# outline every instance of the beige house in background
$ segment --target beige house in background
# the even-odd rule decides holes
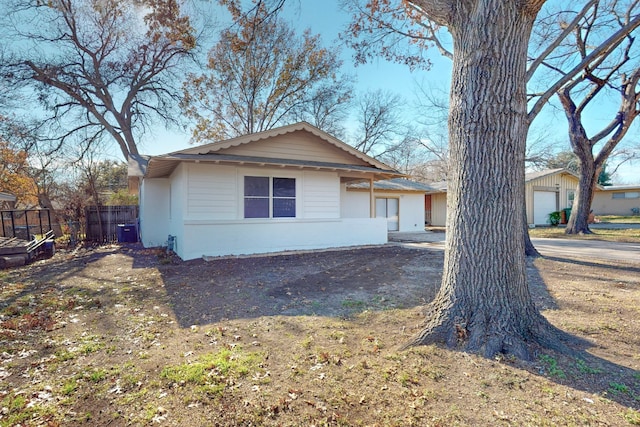
[[[636,184],[634,185],[623,185],[602,187],[595,192],[592,204],[592,209],[595,215],[622,215],[626,216],[634,214],[633,210],[640,209],[640,185]]]
[[[578,181],[577,175],[565,169],[552,169],[525,174],[525,196],[527,219],[527,224],[538,225],[547,225],[549,213],[571,207],[572,205]],[[447,189],[446,182],[429,184],[434,190],[426,194],[425,205],[431,209],[426,211],[427,224],[434,226],[446,226],[446,195]]]

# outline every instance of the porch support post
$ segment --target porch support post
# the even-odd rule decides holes
[[[374,181],[372,176],[369,181],[370,195],[370,218],[375,218],[375,206],[374,185]]]

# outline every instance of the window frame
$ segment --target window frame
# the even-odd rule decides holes
[[[288,220],[297,218],[299,209],[298,206],[299,193],[298,195],[299,183],[299,177],[282,174],[258,174],[248,171],[241,175],[241,211],[242,219],[247,220]],[[267,216],[247,216],[247,199],[268,199]],[[268,195],[247,195],[247,178],[268,179]],[[284,186],[279,188],[274,187],[283,179]],[[275,213],[283,209],[287,212],[283,216]],[[291,206],[286,206],[288,201],[289,205],[293,202]],[[293,182],[291,186],[290,180]],[[289,181],[289,185],[285,184]]]
[[[640,198],[640,192],[638,191],[620,191],[616,192],[612,192],[612,199],[620,200],[621,199],[633,199]]]

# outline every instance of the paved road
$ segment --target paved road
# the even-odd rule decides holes
[[[555,239],[545,238],[533,238],[532,241],[534,245],[542,255],[553,257],[565,257],[585,259],[608,259],[640,263],[640,243],[625,243],[588,240]],[[390,233],[389,240],[411,247],[427,247],[437,249],[444,249],[445,233],[425,232],[427,233]]]
[[[547,256],[567,256],[572,258],[591,259],[607,259],[636,262],[640,263],[640,244],[636,243],[625,243],[589,240],[552,239],[546,238],[533,238],[532,242],[541,254]]]

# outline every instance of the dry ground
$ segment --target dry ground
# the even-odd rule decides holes
[[[0,272],[0,425],[119,426],[123,425],[210,426],[453,426],[615,426],[640,425],[640,265],[569,259],[538,259],[529,263],[530,288],[538,306],[553,324],[583,340],[580,356],[569,358],[548,351],[529,364],[507,358],[490,360],[433,346],[398,350],[417,330],[422,319],[422,308],[434,295],[439,284],[443,252],[394,246],[240,259],[183,262],[159,252],[134,245],[75,250],[16,270]]]

